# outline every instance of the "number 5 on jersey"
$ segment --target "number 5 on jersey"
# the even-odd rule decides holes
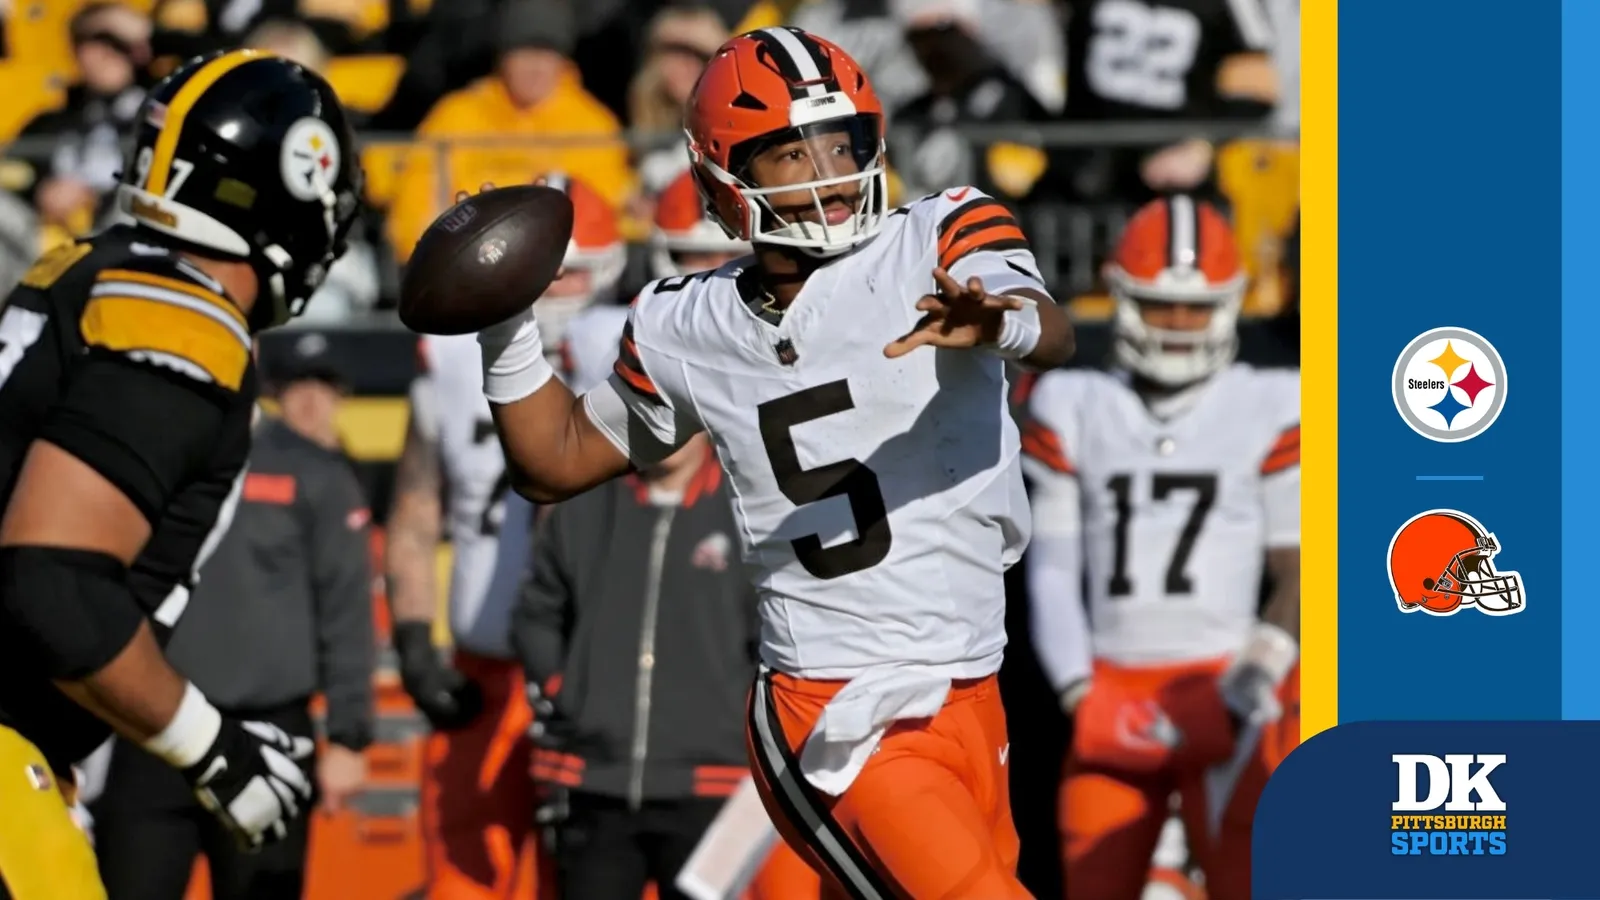
[[[886,559],[893,541],[886,506],[877,475],[866,465],[853,458],[806,469],[800,463],[792,431],[796,426],[855,408],[847,380],[840,380],[805,389],[761,404],[757,408],[760,433],[780,492],[798,507],[843,494],[849,501],[857,537],[850,541],[824,548],[820,535],[812,534],[791,541],[798,561],[814,578],[832,579],[870,568]]]

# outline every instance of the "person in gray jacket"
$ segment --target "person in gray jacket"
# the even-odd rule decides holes
[[[731,792],[748,773],[743,730],[746,691],[757,665],[756,595],[739,568],[737,534],[721,469],[702,435],[650,470],[605,484],[542,512],[533,543],[532,572],[513,616],[513,641],[526,673],[536,714],[534,776],[551,798],[542,811],[554,844],[560,898],[637,900],[649,879],[657,884],[661,900],[679,900],[673,880]]]
[[[202,551],[192,596],[167,648],[170,660],[228,714],[277,725],[292,734],[313,734],[311,699],[319,691],[327,702],[326,745],[318,751],[314,773],[322,808],[335,811],[360,788],[365,778],[364,748],[372,741],[374,643],[367,503],[347,458],[340,451],[333,419],[344,386],[321,335],[307,334],[296,340],[291,356],[274,376],[282,418],[258,417],[248,467],[232,501],[238,503],[231,526],[209,555]],[[202,809],[181,773],[132,744],[114,741],[103,792],[91,805],[101,876],[111,900],[182,900],[197,852],[207,854],[215,900],[277,900],[301,897],[309,836],[309,817],[296,818],[286,839],[253,854],[241,851],[217,820]]]

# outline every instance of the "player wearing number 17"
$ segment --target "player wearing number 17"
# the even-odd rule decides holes
[[[1149,203],[1131,219],[1115,254],[1111,282],[1118,306],[1114,324],[1115,372],[1076,370],[1044,374],[1032,391],[1022,440],[1034,489],[1035,539],[1028,563],[1035,643],[1043,666],[1076,724],[1060,805],[1066,875],[1075,900],[1137,900],[1174,794],[1179,795],[1188,844],[1206,874],[1205,893],[1216,900],[1249,898],[1251,825],[1255,804],[1274,765],[1298,743],[1299,501],[1299,373],[1233,363],[1245,279],[1232,229],[1213,207],[1183,194]],[[1272,585],[1270,600],[1259,610],[1263,565]],[[1088,620],[1080,585],[1088,584]]]
[[[1072,353],[1072,333],[1064,313],[1048,296],[1022,231],[1004,206],[968,186],[928,196],[893,211],[887,208],[883,108],[862,71],[838,46],[797,29],[782,27],[742,34],[720,47],[695,87],[687,117],[692,169],[712,215],[734,239],[752,242],[755,253],[711,271],[654,282],[643,289],[631,312],[612,379],[575,399],[545,364],[536,311],[481,332],[485,386],[518,490],[539,501],[556,501],[664,457],[699,431],[707,432],[732,483],[745,557],[760,591],[763,671],[751,693],[751,759],[769,811],[785,836],[839,892],[858,897],[1027,897],[1013,872],[1019,846],[1008,809],[1006,727],[995,678],[1005,644],[1003,574],[1027,544],[1031,521],[1018,466],[1020,438],[1007,413],[1005,360],[1053,368]]]
[[[134,221],[45,256],[25,275],[0,312],[0,474],[6,512],[0,527],[0,899],[98,900],[105,897],[92,851],[67,814],[73,767],[115,731],[183,772],[201,800],[249,849],[278,838],[309,805],[311,789],[300,764],[311,752],[310,736],[289,736],[274,726],[226,718],[166,662],[160,647],[182,614],[196,573],[228,525],[242,485],[257,391],[251,337],[298,314],[339,255],[358,207],[361,178],[344,113],[327,82],[294,63],[253,50],[195,59],[153,88],[138,115],[133,152],[118,189],[118,207]]]

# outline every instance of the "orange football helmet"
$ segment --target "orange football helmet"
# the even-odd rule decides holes
[[[735,239],[797,248],[815,257],[842,254],[881,230],[889,208],[883,107],[860,66],[836,44],[797,28],[784,26],[756,30],[727,40],[704,69],[690,99],[686,122],[692,170],[712,217]],[[767,148],[793,143],[812,162],[813,178],[790,184],[754,184],[748,169],[751,159]],[[823,190],[853,183],[859,188],[852,214],[841,221],[829,223]],[[780,215],[769,199],[772,195],[809,191],[816,221]]]
[[[651,258],[654,277],[663,278],[686,274],[692,270],[681,267],[673,255],[682,254],[735,257],[748,253],[752,247],[749,243],[731,238],[717,222],[708,217],[706,206],[693,174],[685,170],[658,196],[651,245]]]
[[[1491,561],[1501,549],[1494,535],[1473,517],[1455,510],[1434,509],[1410,518],[1393,536],[1389,553],[1390,580],[1400,611],[1448,616],[1469,605],[1488,615],[1506,615],[1522,611],[1525,605],[1519,573],[1497,571]]]
[[[1173,386],[1193,383],[1219,371],[1232,363],[1238,347],[1237,322],[1247,279],[1233,230],[1220,212],[1211,204],[1180,193],[1147,203],[1127,223],[1108,269],[1108,281],[1117,306],[1113,327],[1114,351],[1119,364],[1158,383]],[[1212,308],[1204,327],[1192,330],[1158,327],[1144,320],[1145,307],[1157,304],[1178,304]]]

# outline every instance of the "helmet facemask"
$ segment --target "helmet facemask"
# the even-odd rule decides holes
[[[1196,286],[1163,283],[1172,273],[1168,269],[1155,284],[1138,281],[1114,266],[1110,282],[1116,310],[1113,326],[1115,356],[1118,364],[1158,384],[1169,387],[1184,387],[1216,374],[1234,361],[1238,347],[1237,324],[1243,300],[1244,275],[1218,286],[1205,286],[1203,274],[1193,271],[1200,284]],[[1197,330],[1156,327],[1145,320],[1145,307],[1165,304],[1210,307],[1210,316],[1205,326]]]
[[[881,231],[888,212],[888,183],[880,116],[855,113],[849,97],[837,92],[795,101],[794,126],[744,142],[730,153],[731,173],[694,149],[697,177],[712,178],[730,190],[718,191],[714,185],[701,184],[713,214],[730,237],[756,244],[793,247],[810,256],[826,258],[844,253]],[[752,167],[781,167],[788,183],[766,186],[757,183]],[[826,109],[830,117],[806,121],[799,105]],[[717,196],[738,198],[736,202],[717,204]],[[837,188],[854,184],[854,196]],[[840,198],[852,203],[848,211],[840,209]]]
[[[278,326],[303,313],[312,297],[325,281],[329,270],[348,249],[348,238],[356,217],[361,180],[357,169],[356,188],[344,194],[336,194],[332,186],[325,183],[318,183],[320,200],[323,206],[324,233],[297,235],[289,240],[264,246],[257,242],[250,260],[265,290],[266,304],[259,299],[250,316],[253,330]]]
[[[1425,588],[1436,593],[1458,596],[1464,602],[1474,603],[1487,613],[1500,613],[1514,611],[1522,606],[1522,590],[1517,575],[1500,575],[1493,566],[1492,559],[1499,549],[1493,535],[1484,535],[1476,538],[1476,546],[1455,554],[1439,578]]]

